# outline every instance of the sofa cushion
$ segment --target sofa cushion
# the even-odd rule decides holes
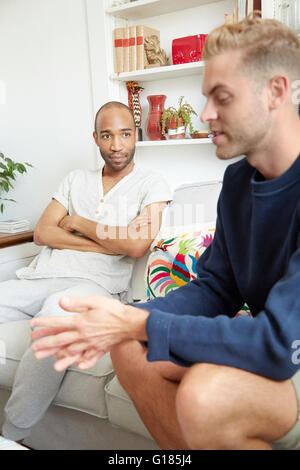
[[[112,424],[143,436],[149,439],[153,439],[152,437],[143,423],[133,403],[125,391],[120,384],[116,376],[110,382],[106,384],[105,389],[107,407],[109,420]]]
[[[27,321],[19,321],[17,322],[13,322],[2,324],[0,324],[0,365],[1,369],[0,380],[0,386],[3,388],[11,388],[13,383],[14,378],[18,363],[24,352],[30,346],[30,329]]]
[[[86,371],[82,371],[74,366],[70,367],[65,376],[60,389],[54,401],[56,405],[81,411],[103,418],[107,418],[108,414],[106,406],[104,387],[111,380],[114,375],[110,355],[106,354],[97,363],[94,367]],[[25,350],[29,347],[31,342],[30,335],[31,330],[28,321],[18,321],[2,324],[0,324],[0,388],[11,389],[13,384],[14,376],[20,360]]]

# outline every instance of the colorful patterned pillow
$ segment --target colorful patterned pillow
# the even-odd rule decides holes
[[[184,285],[197,277],[196,268],[196,263],[205,250],[211,243],[213,239],[215,231],[215,225],[212,223],[205,224],[203,229],[176,237],[157,239],[152,252],[149,257],[146,269],[147,301],[157,297],[163,297],[171,291],[179,287]],[[252,315],[246,303],[241,310],[235,316],[245,315],[250,317]]]
[[[210,244],[212,242],[215,230],[214,224],[206,226],[203,230],[198,230],[197,232],[187,233],[181,236],[168,238],[163,238],[157,241],[154,247],[154,250],[149,257],[146,271],[147,299],[164,296],[170,291],[182,286],[197,277],[196,266],[197,261],[201,255]]]

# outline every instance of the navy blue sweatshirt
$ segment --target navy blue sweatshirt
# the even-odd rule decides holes
[[[300,155],[289,170],[279,177],[266,181],[245,159],[229,166],[225,172],[223,186],[218,203],[217,225],[214,240],[197,262],[197,279],[161,298],[136,305],[150,312],[146,327],[148,338],[148,361],[167,360],[186,366],[205,362],[235,367],[276,380],[285,380],[294,375],[300,367],[300,346],[298,359],[294,348],[300,338]],[[246,301],[254,318],[244,316],[234,317]]]

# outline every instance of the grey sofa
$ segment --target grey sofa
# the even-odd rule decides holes
[[[105,354],[94,367],[86,371],[80,371],[75,366],[68,369],[59,392],[41,421],[33,428],[30,436],[24,441],[25,445],[35,449],[79,449],[115,450],[136,449],[159,449],[142,422],[132,402],[120,384],[114,373],[109,354]],[[222,182],[185,185],[175,190],[173,203],[165,211],[164,224],[180,227],[184,220],[184,225],[215,220],[216,214],[216,205]],[[27,321],[0,324],[0,344],[5,347],[0,348],[0,423],[3,419],[3,409],[10,393],[18,363],[24,351],[30,343],[30,329]],[[133,299],[145,299],[144,274],[147,257],[137,261],[132,282]],[[12,278],[12,271],[31,260],[25,257],[11,263],[0,264],[0,280]],[[177,211],[179,205],[183,210]]]

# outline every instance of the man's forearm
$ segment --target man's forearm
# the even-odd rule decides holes
[[[80,251],[87,252],[94,252],[106,254],[111,255],[115,255],[115,253],[101,246],[92,240],[78,235],[76,235],[59,227],[53,227],[52,226],[45,228],[42,233],[35,233],[34,242],[38,245],[43,245],[48,246],[55,249],[67,249]]]
[[[134,257],[135,253],[136,245],[132,239],[132,242],[128,236],[128,227],[117,227],[99,224],[100,223],[78,216],[68,217],[68,230],[72,229],[73,230],[81,233],[98,245],[100,249],[111,252],[116,255],[119,254],[129,255]]]
[[[123,254],[135,257],[139,257],[143,255],[145,251],[145,246],[151,244],[151,240],[155,237],[157,230],[152,227],[144,227],[141,232],[140,227],[130,226],[110,226],[91,221],[82,217],[77,216],[72,219],[71,225],[73,229],[83,234],[93,240],[103,248],[112,251],[117,254]]]

